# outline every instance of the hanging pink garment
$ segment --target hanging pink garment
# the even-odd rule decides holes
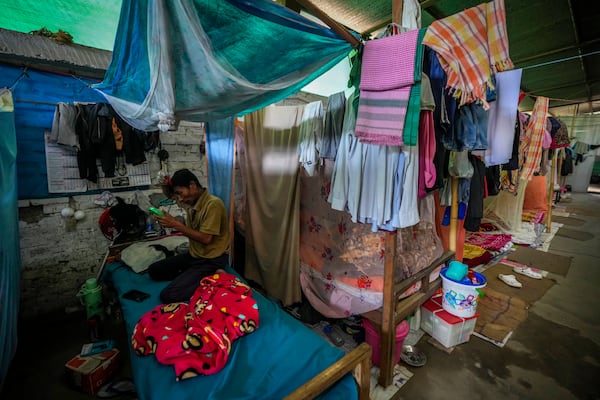
[[[368,41],[365,44],[361,68],[360,97],[355,131],[355,135],[361,142],[379,145],[403,145],[403,131],[411,87],[414,83],[414,72],[416,48],[419,30],[415,30],[404,33]]]
[[[433,115],[433,111],[429,110],[422,110],[420,114],[419,135],[419,168],[418,195],[419,199],[423,198],[427,194],[426,189],[431,188],[435,185],[436,177],[436,169],[433,160],[436,150],[436,146]]]

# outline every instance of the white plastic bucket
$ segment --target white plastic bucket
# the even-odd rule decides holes
[[[442,308],[449,313],[459,317],[466,318],[473,317],[476,313],[476,309],[480,293],[479,289],[485,287],[487,283],[485,276],[475,271],[475,277],[480,284],[466,283],[458,282],[454,280],[447,278],[445,274],[448,267],[441,269],[440,275],[442,278],[442,289],[443,293],[442,300]]]

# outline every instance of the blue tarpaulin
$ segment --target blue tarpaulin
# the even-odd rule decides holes
[[[0,387],[6,376],[11,361],[16,351],[17,341],[17,324],[20,294],[20,251],[18,221],[18,210],[16,182],[17,178],[16,163],[17,149],[12,94],[7,89],[0,89],[0,221],[2,221],[2,239],[0,243]]]
[[[0,87],[9,87],[14,86],[13,95],[15,105],[14,114],[17,137],[17,150],[18,194],[20,199],[39,198],[49,197],[46,167],[44,132],[51,129],[55,109],[58,102],[72,103],[77,101],[84,102],[105,102],[104,98],[94,90],[88,87],[93,81],[79,79],[71,76],[26,69],[0,64]]]

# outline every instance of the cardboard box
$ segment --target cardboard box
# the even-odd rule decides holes
[[[118,349],[112,349],[101,353],[89,356],[82,356],[78,355],[69,360],[65,365],[75,385],[81,388],[84,392],[95,395],[101,386],[109,382],[116,373],[119,367],[120,355]]]
[[[449,313],[442,308],[442,295],[436,295],[421,305],[421,328],[444,346],[448,348],[469,341],[470,337],[474,330],[477,319],[477,315],[467,318],[458,317]]]

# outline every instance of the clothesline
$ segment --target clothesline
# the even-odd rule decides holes
[[[56,71],[46,71],[54,74],[58,74],[62,75],[69,76],[74,79],[80,81],[84,86],[80,89],[80,93],[84,88],[91,88],[94,83],[100,82],[100,80],[92,80],[90,83],[73,74],[63,73]],[[8,88],[13,92],[23,78],[29,78],[28,70],[28,66],[24,66],[22,71],[12,84]]]
[[[521,69],[525,70],[539,67],[549,65],[566,61],[568,61],[579,58],[600,54],[600,49],[599,51],[595,51],[587,53],[563,58],[549,61],[536,64],[530,66],[522,67],[521,68]]]

